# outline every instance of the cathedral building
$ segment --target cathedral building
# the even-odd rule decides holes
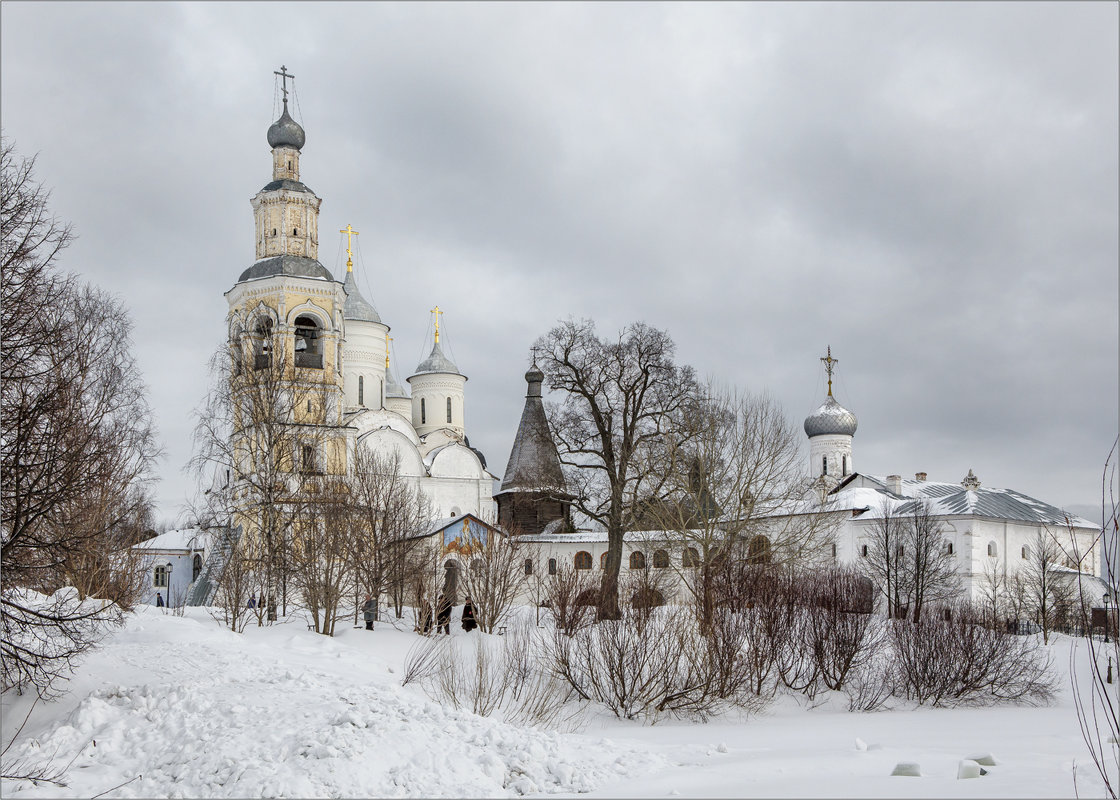
[[[229,340],[235,363],[232,381],[245,372],[270,368],[274,358],[285,365],[283,396],[292,402],[295,420],[307,429],[307,444],[292,456],[300,466],[325,474],[345,474],[358,447],[398,459],[401,473],[426,495],[437,518],[471,513],[483,519],[495,519],[497,509],[493,497],[494,476],[487,470],[484,456],[469,445],[466,428],[466,376],[444,353],[440,339],[440,311],[437,306],[433,348],[402,385],[393,374],[388,348],[390,327],[358,289],[353,266],[353,229],[349,225],[340,232],[347,236],[347,272],[340,281],[319,260],[319,214],[322,201],[301,179],[300,156],[306,141],[305,130],[289,115],[287,81],[291,76],[283,70],[283,113],[266,131],[271,154],[272,177],[252,199],[256,261],[243,271],[227,294]]]

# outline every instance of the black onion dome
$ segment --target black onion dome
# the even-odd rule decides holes
[[[811,438],[820,435],[842,435],[853,436],[857,428],[857,419],[853,413],[842,406],[830,395],[822,405],[806,418],[804,425],[805,434]]]
[[[289,115],[286,102],[285,101],[281,117],[268,128],[267,139],[269,146],[273,148],[282,147],[291,147],[300,151],[305,143],[305,133],[302,127]]]

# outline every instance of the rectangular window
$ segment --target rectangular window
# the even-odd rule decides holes
[[[452,402],[449,396],[446,401],[446,419],[447,423],[452,423]]]
[[[364,403],[364,380],[363,376],[358,376],[358,405],[363,407]]]
[[[157,588],[167,588],[169,581],[169,571],[167,565],[159,565],[155,567],[154,580],[154,586]]]
[[[822,475],[828,475],[827,456],[822,456]]]
[[[533,563],[531,559],[525,559],[524,564],[524,574],[528,576],[533,574]]]

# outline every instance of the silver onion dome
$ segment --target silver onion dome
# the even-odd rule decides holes
[[[461,374],[455,364],[448,359],[444,354],[437,340],[434,345],[429,357],[419,364],[416,369],[415,374],[428,373],[434,373]]]
[[[297,150],[301,150],[305,143],[305,133],[303,129],[289,114],[286,101],[285,101],[282,114],[279,119],[270,126],[267,133],[267,139],[269,146],[273,148],[282,147],[291,147]]]
[[[842,406],[830,394],[826,401],[805,419],[804,426],[805,433],[811,438],[820,435],[842,435],[853,436],[857,428],[857,418],[853,413]]]

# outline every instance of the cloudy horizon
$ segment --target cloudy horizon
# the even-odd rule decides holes
[[[467,377],[466,432],[500,479],[522,409],[529,347],[561,318],[592,318],[603,335],[640,320],[671,332],[681,360],[716,381],[773,395],[797,424],[825,399],[825,347],[839,360],[835,394],[860,419],[852,454],[856,471],[957,482],[972,468],[985,486],[1008,487],[1099,521],[1102,467],[1118,431],[1119,7],[1114,3],[378,4],[342,3],[4,3],[0,8],[2,133],[24,157],[38,154],[37,178],[52,191],[51,208],[78,236],[58,264],[120,297],[133,315],[136,353],[167,453],[157,491],[160,517],[174,521],[194,487],[186,474],[194,412],[207,389],[206,362],[225,337],[226,293],[254,258],[251,198],[272,176],[265,133],[278,111],[275,71],[283,64],[297,77],[295,115],[307,131],[300,177],[321,199],[319,260],[341,280],[346,268],[341,227],[359,230],[358,285],[393,331],[395,370],[402,382],[430,348],[430,308],[440,305],[451,355]]]

